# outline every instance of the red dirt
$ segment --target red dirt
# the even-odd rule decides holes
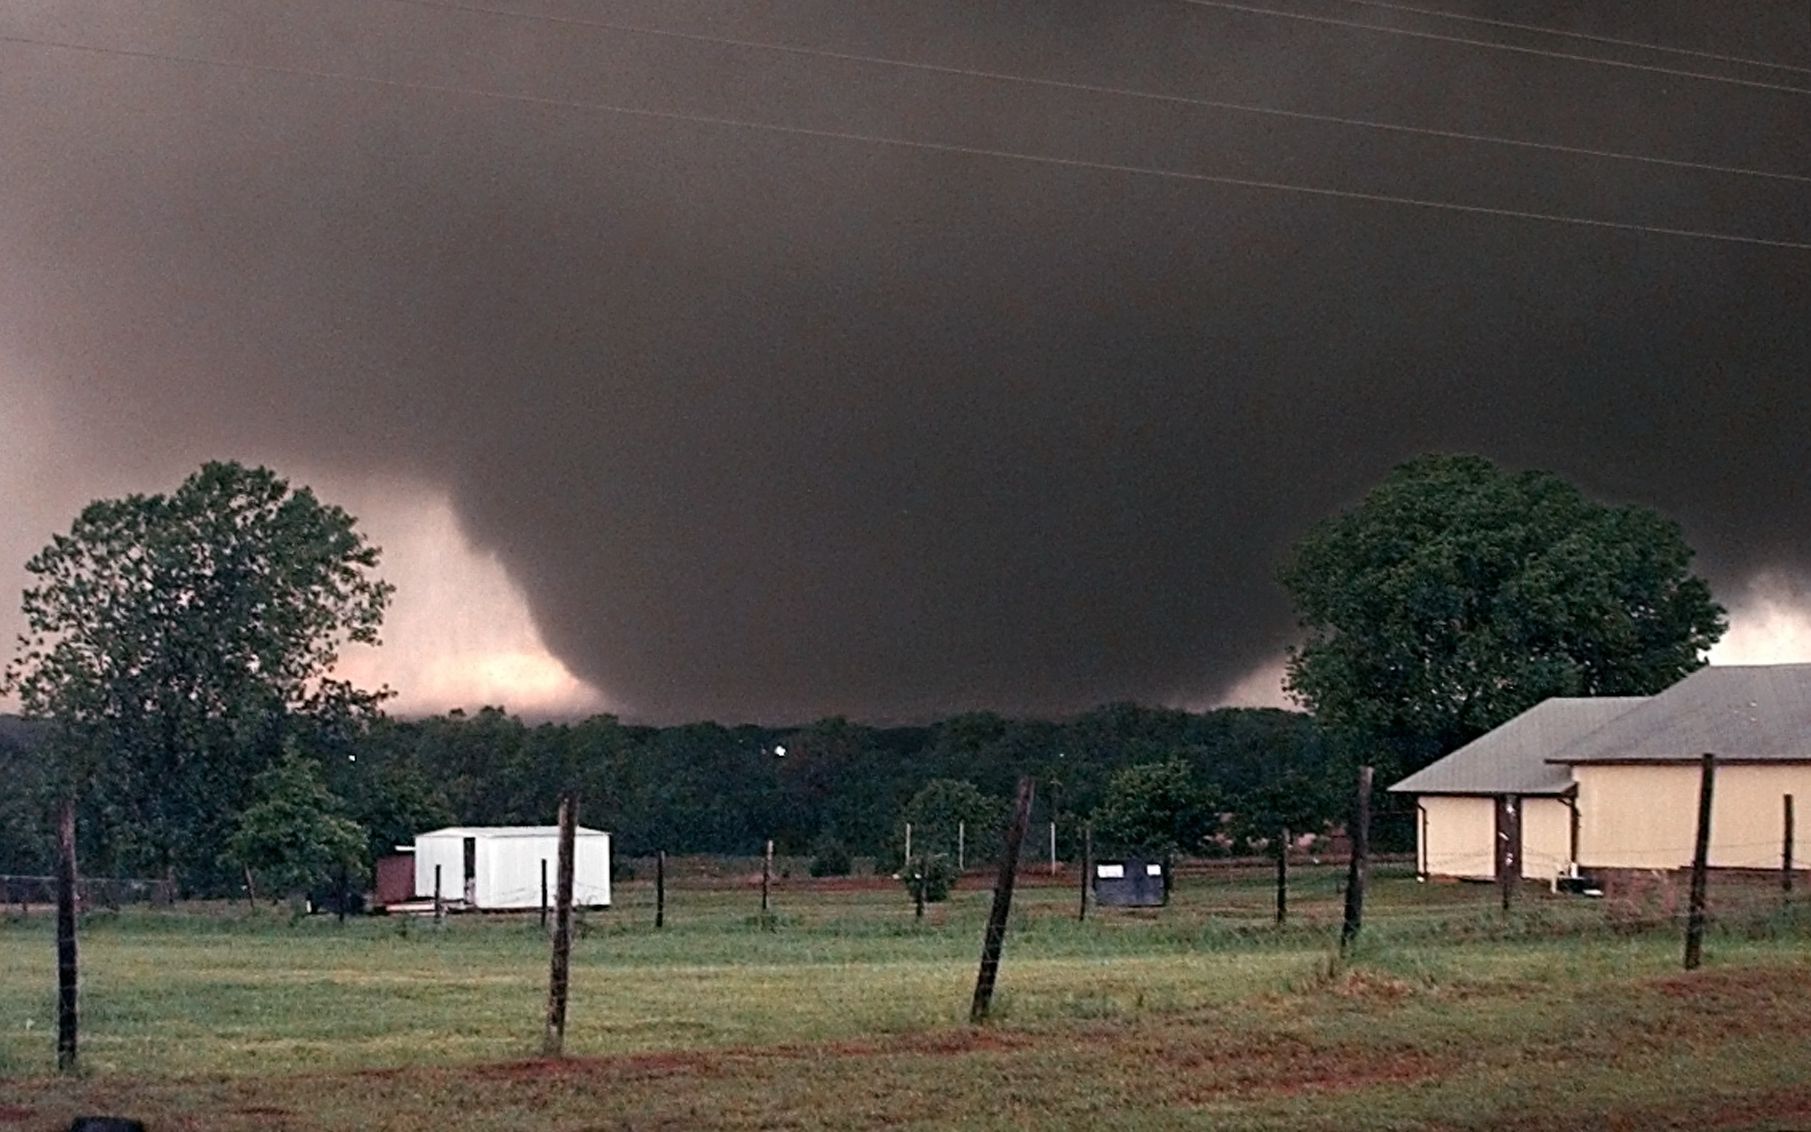
[[[21,1107],[0,1105],[0,1124],[15,1124],[24,1123],[33,1119],[35,1114],[33,1110]]]

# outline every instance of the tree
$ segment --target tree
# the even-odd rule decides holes
[[[1281,577],[1295,604],[1304,639],[1289,655],[1287,686],[1333,732],[1392,774],[1413,771],[1551,696],[1654,694],[1704,663],[1704,654],[1725,630],[1724,610],[1712,600],[1707,584],[1689,571],[1692,554],[1676,524],[1643,507],[1599,505],[1553,474],[1535,471],[1511,474],[1478,456],[1440,455],[1419,458],[1397,468],[1354,509],[1320,524],[1297,546]]]
[[[346,874],[362,875],[367,857],[366,829],[344,816],[345,804],[326,787],[318,764],[292,748],[277,764],[258,775],[255,784],[257,800],[243,812],[229,841],[228,854],[233,863],[251,871],[271,893],[284,893],[296,899],[314,889],[336,884]]]
[[[1164,762],[1138,765],[1117,771],[1109,781],[1103,801],[1093,814],[1096,839],[1108,849],[1146,857],[1169,857],[1178,853],[1200,853],[1218,823],[1218,813],[1212,794],[1197,785],[1188,765],[1177,758]]]
[[[81,783],[88,814],[105,819],[113,867],[155,870],[193,887],[222,887],[219,861],[254,778],[277,758],[286,737],[344,736],[367,722],[386,693],[363,691],[331,675],[342,646],[375,643],[392,588],[373,575],[380,556],[348,514],[262,468],[209,462],[170,495],[136,495],[91,503],[64,534],[26,563],[33,580],[22,597],[27,629],[2,684],[18,693],[27,715],[49,719],[61,786],[71,796]]]
[[[1000,832],[1005,814],[1003,801],[986,796],[970,782],[954,779],[933,779],[917,792],[906,805],[902,820],[913,823],[913,854],[940,853],[955,857],[959,838],[965,834],[967,844],[986,852],[992,850]]]

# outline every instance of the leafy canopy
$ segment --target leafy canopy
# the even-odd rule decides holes
[[[334,882],[342,872],[359,875],[367,862],[366,829],[344,816],[345,804],[326,787],[317,762],[292,749],[274,766],[256,776],[255,789],[258,800],[242,813],[228,846],[230,860],[252,871],[272,892],[299,893]]]
[[[1289,654],[1287,686],[1327,726],[1399,773],[1416,769],[1551,696],[1654,694],[1697,667],[1725,628],[1724,612],[1690,568],[1692,554],[1677,525],[1645,507],[1600,505],[1551,472],[1507,473],[1477,455],[1437,455],[1419,458],[1397,468],[1354,509],[1320,524],[1297,546],[1281,578],[1294,600],[1304,641]]]
[[[33,579],[22,597],[27,630],[3,680],[31,716],[52,719],[63,789],[84,791],[87,813],[105,818],[117,866],[183,873],[190,882],[216,880],[220,853],[256,774],[273,763],[287,734],[345,735],[370,718],[385,694],[363,691],[331,675],[342,646],[375,643],[392,588],[374,576],[380,553],[357,530],[352,517],[263,468],[209,462],[169,495],[135,495],[92,503],[26,566]]]
[[[1217,807],[1212,793],[1197,784],[1186,761],[1174,759],[1165,762],[1139,765],[1120,770],[1109,780],[1105,796],[1093,816],[1096,836],[1105,850],[1155,857],[1199,853],[1217,825]]]
[[[914,795],[905,807],[904,820],[912,823],[914,854],[945,853],[954,859],[958,846],[959,834],[965,835],[970,860],[980,859],[994,849],[1005,819],[1005,803],[983,793],[971,783],[963,780],[940,778],[931,780]]]

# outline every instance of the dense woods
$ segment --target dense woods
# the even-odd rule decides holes
[[[922,727],[872,727],[837,719],[781,729],[704,723],[660,728],[626,724],[611,716],[536,725],[495,708],[414,720],[380,718],[353,733],[322,733],[303,746],[378,853],[432,824],[547,824],[564,789],[582,796],[586,824],[616,833],[620,852],[754,853],[770,835],[781,852],[805,854],[832,840],[854,853],[889,860],[900,852],[902,826],[915,795],[936,779],[966,782],[1003,807],[1019,774],[1034,773],[1042,780],[1037,820],[1057,819],[1064,840],[1101,806],[1114,772],[1146,763],[1185,763],[1203,797],[1228,808],[1285,776],[1317,774],[1333,756],[1306,715],[1270,709],[1226,709],[1201,714],[1114,704],[1063,722],[1006,719],[992,714],[963,715]],[[29,789],[8,794],[0,827],[0,872],[39,873],[49,869],[48,823]],[[110,826],[112,815],[95,805],[83,812],[84,868],[92,874],[130,872],[145,866]],[[29,728],[12,722],[0,735],[0,778],[28,785],[42,760]],[[179,878],[191,892],[230,884],[230,869],[203,869]],[[922,851],[955,851],[932,842],[947,834],[928,813],[915,843]],[[977,840],[969,846],[970,860],[984,860],[994,845]]]

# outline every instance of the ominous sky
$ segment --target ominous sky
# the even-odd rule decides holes
[[[1773,177],[1593,157],[381,0],[6,0],[0,36],[184,57],[183,62],[0,41],[0,583],[16,592],[20,562],[94,495],[168,488],[206,457],[265,461],[363,515],[402,591],[383,652],[349,662],[417,711],[498,700],[543,712],[611,708],[640,719],[919,719],[969,707],[1050,714],[1121,697],[1191,705],[1271,698],[1291,619],[1273,573],[1288,543],[1410,454],[1444,448],[1560,471],[1603,498],[1651,504],[1680,519],[1737,625],[1722,660],[1811,655],[1805,581],[1811,565],[1811,251],[1208,183],[1098,168],[1114,164],[1811,244],[1811,14],[1801,0],[1414,0],[1423,7],[1673,47],[1672,53],[1342,0],[996,0],[489,0],[487,6],[1787,174]],[[606,112],[600,104],[1094,162],[1085,167]],[[254,62],[314,76],[197,63]]]

